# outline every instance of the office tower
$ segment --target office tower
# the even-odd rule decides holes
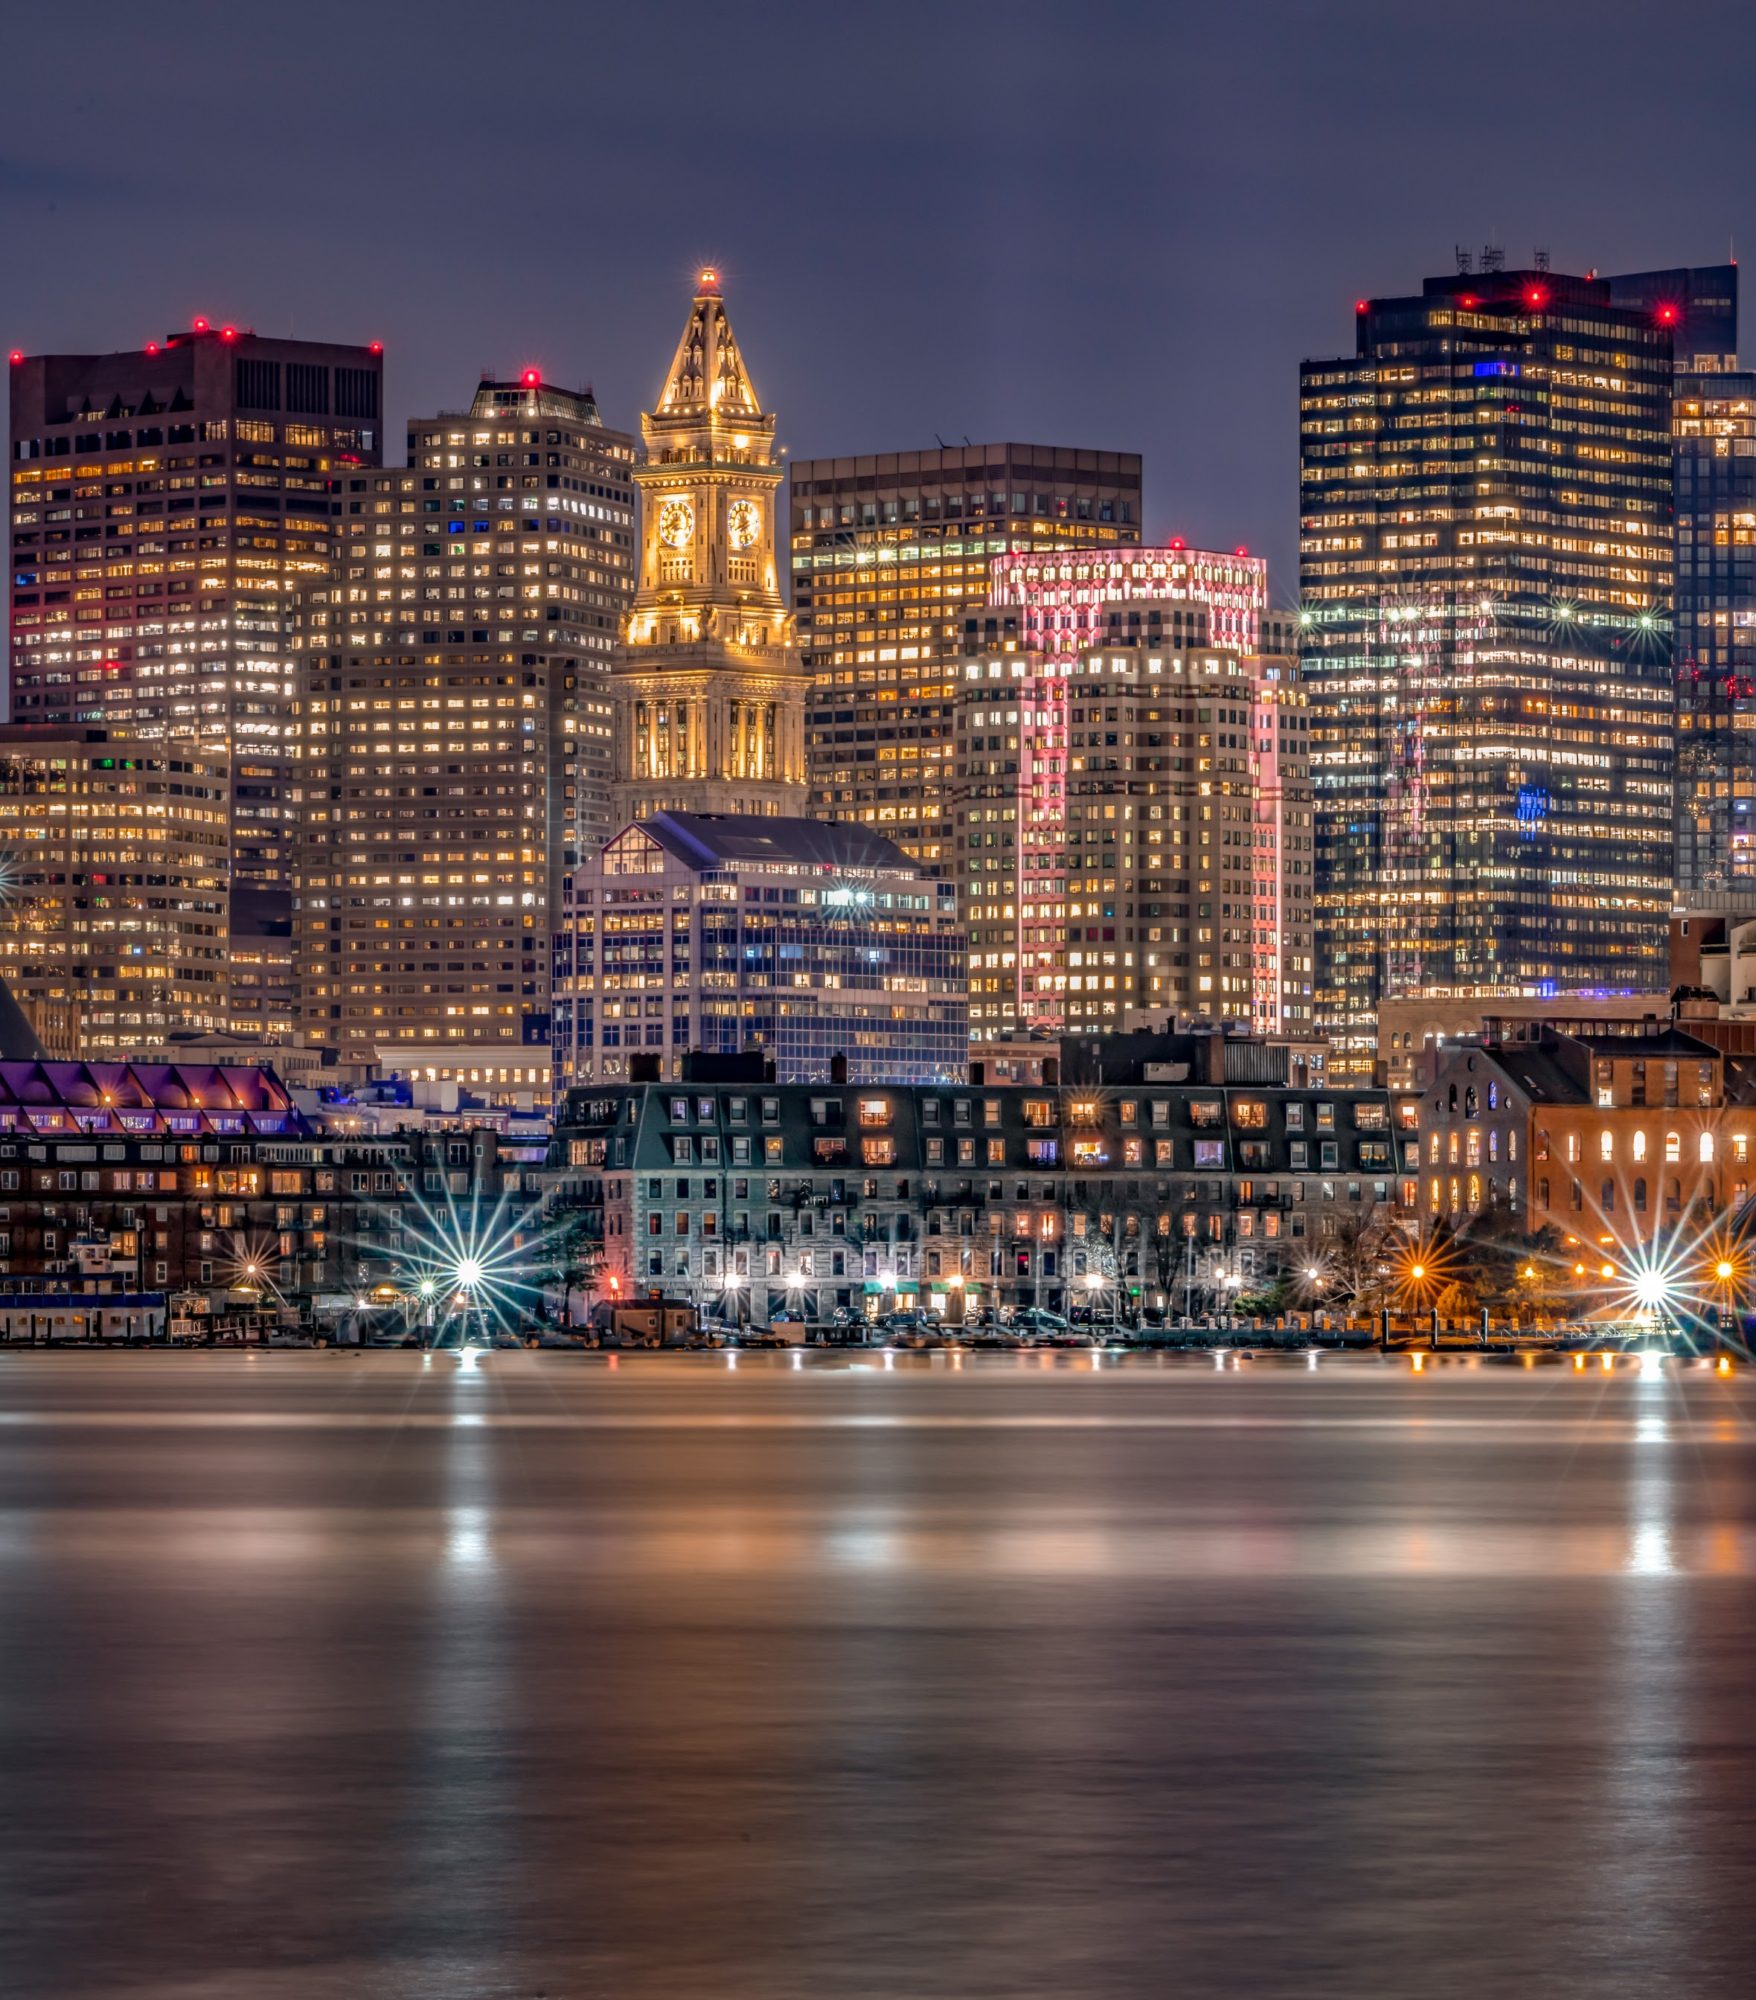
[[[1064,551],[1138,541],[1141,516],[1141,459],[1133,454],[1004,443],[796,462],[790,471],[793,587],[802,650],[813,677],[809,721],[811,809],[816,816],[869,823],[933,869],[951,872],[950,758],[952,709],[967,616],[987,604],[993,559],[1032,549]]]
[[[1676,524],[1674,604],[1676,713],[1675,889],[1680,904],[1756,883],[1756,372],[1738,369],[1736,265],[1610,277],[1613,295],[1659,315],[1671,326],[1676,366],[1672,405]]]
[[[1374,1011],[1383,999],[1642,988],[1661,980],[1671,876],[1671,319],[1667,309],[1615,303],[1609,280],[1493,269],[1427,280],[1420,296],[1357,301],[1355,355],[1302,365],[1301,662],[1313,713],[1319,1016],[1349,1060],[1369,1061]]]
[[[608,831],[610,720],[607,666],[632,593],[634,440],[603,426],[591,393],[555,388],[530,369],[514,381],[483,380],[467,411],[411,421],[408,467],[347,477],[335,585],[311,593],[303,639],[307,695],[305,837],[296,917],[303,1027],[353,1075],[378,1064],[405,1069],[436,1051],[493,1069],[518,1047],[548,1045],[551,942],[567,873]]]
[[[273,338],[197,319],[191,329],[124,353],[15,357],[11,369],[12,488],[11,713],[14,723],[57,730],[99,725],[144,741],[187,738],[232,757],[232,881],[288,891],[291,871],[296,678],[287,629],[296,592],[330,574],[340,469],[380,462],[382,349]]]
[[[1260,1033],[1309,1033],[1311,1017],[1309,722],[1293,656],[1294,626],[1264,611],[1265,565],[1196,551],[1141,549],[1077,555],[1065,566],[1035,556],[1002,566],[994,590],[1018,608],[973,620],[954,712],[956,859],[970,937],[972,1037],[978,1042],[1063,1030],[1120,1030],[1174,1013],[1247,1021]],[[1210,619],[1251,650],[1208,643]],[[1195,596],[1207,580],[1217,584],[1212,603]]]
[[[776,566],[775,416],[762,410],[726,316],[717,272],[703,270],[656,408],[640,419],[647,457],[634,474],[644,500],[639,577],[634,606],[613,668],[617,825],[671,809],[793,815],[805,810],[804,712],[806,672],[797,652]]]
[[[685,1051],[763,1051],[782,1081],[827,1081],[839,1056],[851,1081],[952,1080],[965,1074],[968,1055],[965,947],[953,890],[869,829],[764,814],[662,813],[626,828],[578,871],[566,930],[557,947],[557,1085],[633,1076],[634,1051],[649,1052],[657,1074],[677,1075]]]
[[[222,1028],[230,1019],[227,890],[231,811],[230,763],[223,750],[169,737],[140,741],[102,728],[0,728],[0,973],[31,1016],[67,1024],[67,1039],[84,1058],[107,1059],[161,1043],[170,1031]]]

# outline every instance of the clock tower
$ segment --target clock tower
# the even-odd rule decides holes
[[[811,677],[794,646],[793,621],[782,596],[777,560],[777,501],[783,473],[773,462],[775,421],[758,403],[726,314],[716,271],[704,269],[656,409],[641,418],[647,456],[633,474],[643,500],[639,585],[612,673],[615,738],[614,818],[618,826],[665,809],[803,816],[806,804],[804,708]]]

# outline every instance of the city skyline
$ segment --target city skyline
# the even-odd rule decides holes
[[[711,67],[665,62],[665,45],[702,17],[687,5],[648,22],[554,19],[544,30],[556,60],[522,67],[503,109],[479,105],[460,12],[440,7],[432,35],[406,47],[394,22],[346,16],[347,65],[334,69],[319,7],[309,51],[265,48],[265,31],[228,17],[156,75],[163,21],[98,7],[108,61],[62,111],[21,103],[0,160],[0,254],[33,279],[15,290],[0,338],[27,351],[85,351],[159,338],[199,313],[302,339],[383,339],[387,348],[388,430],[443,404],[470,368],[594,388],[609,424],[627,428],[649,394],[650,354],[674,337],[674,298],[703,263],[722,269],[769,382],[787,385],[781,441],[794,457],[857,454],[1005,436],[1141,453],[1148,459],[1146,538],[1266,552],[1284,604],[1293,595],[1295,362],[1329,351],[1337,308],[1448,263],[1453,242],[1501,241],[1514,265],[1545,244],[1560,268],[1626,269],[1722,257],[1739,215],[1694,193],[1747,180],[1751,142],[1732,113],[1736,52],[1756,27],[1734,22],[1720,38],[1728,55],[1696,80],[1687,163],[1665,119],[1624,121],[1605,157],[1596,104],[1639,89],[1641,61],[1632,8],[1597,9],[1588,60],[1593,87],[1546,98],[1540,116],[1495,115],[1492,147],[1458,147],[1411,177],[1360,177],[1432,128],[1468,129],[1505,82],[1493,17],[1515,18],[1531,74],[1581,56],[1563,21],[1496,7],[1461,44],[1431,23],[1368,7],[1342,23],[1285,9],[1268,38],[1233,17],[1096,11],[1071,43],[1048,9],[1016,8],[998,46],[982,21],[903,11],[850,77],[854,26],[825,25],[795,48],[735,38]],[[404,196],[396,163],[466,109],[487,141],[510,143],[577,78],[664,77],[668,136],[652,151],[644,92],[593,90],[562,144],[513,196],[440,168]],[[132,86],[143,70],[156,74],[150,120],[202,118],[215,163],[291,143],[316,106],[353,135],[280,188],[230,171],[193,175],[177,242],[151,224],[161,193],[138,152],[149,111]],[[592,216],[591,259],[536,257],[555,232],[570,201]],[[823,232],[805,273],[797,232],[829,200],[853,206],[860,226]],[[1069,112],[1049,151],[1011,111],[1046,97]],[[712,118],[711,106],[760,88],[781,124]],[[1323,217],[1299,164],[1316,159],[1337,190],[1372,186]],[[1168,78],[1208,73],[1229,87],[1185,95],[1172,126],[1159,108]],[[254,72],[246,98],[217,88],[240,62]],[[41,29],[23,21],[12,31],[27,68]],[[878,163],[885,193],[865,201],[862,159]],[[1375,90],[1395,73],[1422,76],[1420,93]],[[679,208],[670,186],[708,188]]]

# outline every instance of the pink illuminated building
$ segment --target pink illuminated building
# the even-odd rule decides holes
[[[1004,556],[993,565],[989,612],[968,622],[954,721],[955,857],[970,937],[971,1038],[1128,1027],[1143,1014],[1186,1013],[1245,1020],[1260,1032],[1303,1032],[1310,1022],[1310,815],[1307,724],[1290,622],[1268,612],[1265,562],[1246,556],[1171,546]]]

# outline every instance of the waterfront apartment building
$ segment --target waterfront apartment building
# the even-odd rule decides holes
[[[557,1091],[570,1084],[629,1078],[645,1057],[659,1075],[676,1075],[691,1049],[726,1055],[757,1049],[785,1083],[825,1081],[837,1067],[852,1082],[952,1081],[966,1073],[969,1045],[965,946],[954,890],[869,829],[761,814],[664,813],[628,826],[578,871],[557,946],[556,1003]]]
[[[1421,1210],[1458,1225],[1485,1211],[1502,1210],[1530,1231],[1552,1227],[1567,1253],[1546,1280],[1580,1278],[1584,1289],[1628,1293],[1633,1269],[1676,1266],[1679,1287],[1699,1293],[1702,1272],[1686,1268],[1745,1205],[1756,1178],[1756,1106],[1749,1103],[1748,1057],[1730,1056],[1686,1022],[1489,1018],[1478,1035],[1440,1048],[1420,1100]]]
[[[165,1306],[209,1324],[262,1306],[332,1331],[364,1300],[391,1317],[424,1274],[453,1282],[460,1243],[488,1243],[490,1260],[512,1268],[533,1232],[529,1214],[541,1202],[543,1171],[517,1139],[479,1126],[360,1135],[326,1130],[303,1114],[272,1069],[183,1062],[66,1062],[0,1059],[0,1340],[58,1328],[71,1336],[130,1303],[139,1309],[138,1333],[160,1332]],[[520,1296],[510,1284],[502,1296],[528,1311],[537,1297],[534,1275]]]
[[[1042,1084],[986,1084],[977,1067],[967,1085],[783,1084],[764,1078],[762,1063],[690,1056],[676,1081],[583,1084],[565,1099],[550,1159],[559,1197],[577,1207],[602,1249],[606,1287],[625,1296],[662,1289],[761,1320],[787,1309],[807,1318],[923,1306],[955,1320],[978,1305],[1176,1314],[1212,1309],[1240,1289],[1301,1272],[1367,1216],[1413,1213],[1416,1103],[1373,1089],[1306,1088],[1288,1082],[1287,1048],[1219,1034],[1115,1039],[1095,1058],[1068,1042]]]
[[[231,1018],[227,887],[231,820],[230,765],[223,751],[167,736],[141,741],[104,728],[6,728],[0,734],[0,972],[31,1018],[61,1027],[56,1037],[84,1057],[109,1058],[180,1031],[222,1028]]]
[[[280,339],[198,318],[190,329],[121,353],[14,356],[11,367],[11,721],[57,731],[96,725],[142,741],[187,740],[231,759],[231,880],[287,894],[294,860],[297,678],[290,626],[297,593],[331,574],[341,471],[381,461],[382,347]],[[278,993],[270,1006],[284,1016],[291,995]]]
[[[610,661],[632,596],[634,439],[604,426],[590,392],[559,389],[528,369],[516,380],[483,379],[466,412],[411,421],[406,469],[353,473],[342,481],[337,580],[311,594],[303,633],[305,812],[296,922],[303,1030],[355,1077],[374,1066],[380,1045],[407,1051],[548,1046],[552,939],[568,872],[607,835],[611,768]]]
[[[636,599],[614,662],[616,826],[665,810],[794,816],[805,810],[805,667],[799,656],[778,570],[776,506],[782,471],[775,461],[775,415],[762,409],[726,315],[717,272],[703,270],[656,408],[641,417],[646,456],[634,475],[644,503]]]
[[[1241,1020],[1262,1033],[1307,1033],[1312,1008],[1309,718],[1297,678],[1295,623],[1266,609],[1266,566],[1259,558],[1172,546],[1008,557],[995,564],[992,605],[968,624],[953,715],[954,864],[971,939],[971,1034],[977,1041],[1088,1028],[1122,1029],[1137,1012]]]
[[[1301,379],[1301,667],[1313,717],[1319,1018],[1347,1058],[1369,1060],[1374,1009],[1385,999],[1652,988],[1662,977],[1671,870],[1672,317],[1663,306],[1617,302],[1610,281],[1532,269],[1429,278],[1418,296],[1358,300],[1353,355],[1303,364]]]
[[[793,599],[803,657],[812,677],[808,730],[812,813],[871,825],[929,867],[952,871],[951,723],[967,618],[987,604],[995,558],[1030,550],[1066,551],[1139,542],[1142,462],[1137,454],[1009,443],[795,461],[790,480]]]

